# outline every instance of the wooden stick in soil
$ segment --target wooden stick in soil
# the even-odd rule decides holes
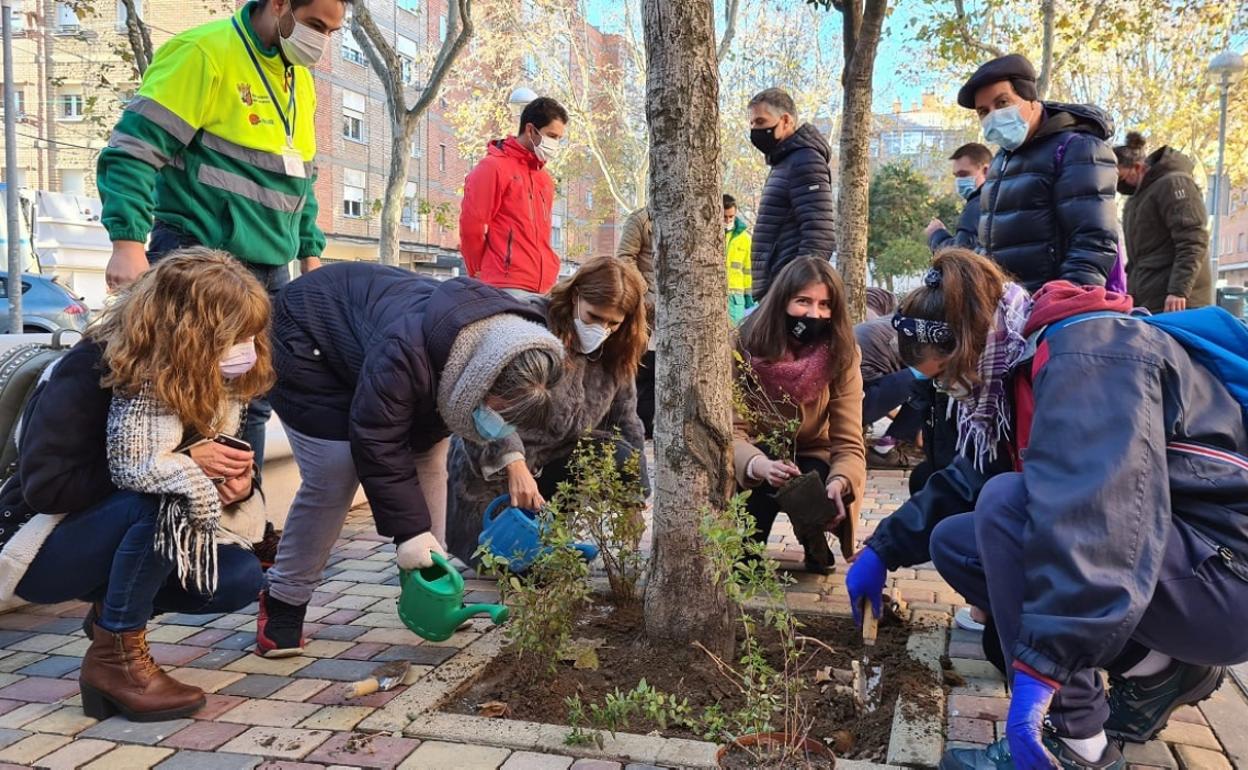
[[[865,645],[873,647],[876,645],[878,632],[878,620],[875,616],[869,599],[865,598],[858,604],[863,621],[862,628],[862,638]]]

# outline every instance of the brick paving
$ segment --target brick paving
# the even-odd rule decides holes
[[[352,767],[386,769],[637,770],[650,766],[527,751],[410,738],[397,734],[359,732],[355,728],[405,690],[436,682],[441,667],[450,665],[487,627],[481,620],[443,643],[427,643],[401,626],[393,610],[398,590],[391,543],[374,532],[367,510],[354,510],[308,613],[307,635],[313,640],[302,657],[270,661],[253,656],[255,605],[230,615],[167,615],[152,624],[149,635],[157,657],[174,675],[209,691],[209,703],[192,719],[138,725],[117,717],[100,722],[82,715],[76,673],[87,644],[78,627],[86,607],[75,602],[51,606],[26,606],[0,616],[0,770],[11,767],[211,769]],[[1188,770],[1248,769],[1248,699],[1231,680],[1207,703],[1178,712],[1158,741],[1126,749],[1131,767]],[[952,745],[985,744],[999,737],[1008,701],[1002,679],[983,658],[977,635],[953,629],[947,650],[966,684],[951,691],[945,738]],[[917,610],[949,615],[961,600],[928,565],[896,572],[890,583]],[[790,594],[795,606],[812,606],[848,613],[843,564],[829,578],[798,573]],[[863,538],[907,497],[904,472],[874,471],[865,496]],[[407,685],[348,703],[342,700],[343,683],[365,677],[379,662],[404,658],[416,663]],[[769,544],[769,554],[800,569],[802,551],[785,519],[780,517]],[[494,593],[493,583],[469,578],[468,589],[487,601]]]

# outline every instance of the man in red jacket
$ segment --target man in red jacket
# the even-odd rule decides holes
[[[460,250],[469,275],[498,288],[540,294],[548,292],[558,278],[560,260],[551,247],[552,207],[555,190],[553,180],[543,167],[562,151],[568,115],[565,109],[550,97],[540,97],[526,106],[521,116],[518,135],[489,143],[486,155],[466,177],[460,220]]]

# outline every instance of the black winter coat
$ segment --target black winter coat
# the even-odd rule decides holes
[[[929,247],[933,253],[945,248],[963,248],[977,251],[978,245],[978,230],[981,208],[982,187],[973,192],[967,199],[958,221],[955,233],[951,233],[946,229],[937,230],[929,237]]]
[[[103,349],[92,341],[81,341],[58,360],[49,379],[36,387],[23,412],[17,471],[0,492],[0,546],[7,542],[19,528],[37,513],[72,514],[94,507],[119,490],[112,483],[105,440],[112,390],[101,387]]]
[[[1115,156],[1106,140],[1114,132],[1111,118],[1094,106],[1044,102],[1045,116],[1038,132],[1015,152],[999,151],[991,165],[982,192],[978,250],[992,258],[1032,293],[1051,280],[1067,280],[1078,285],[1103,285],[1118,255],[1118,234],[1115,198],[1117,179]]]
[[[819,131],[811,124],[803,124],[793,135],[785,139],[766,159],[772,168],[763,190],[754,229],[751,252],[752,272],[752,295],[761,301],[774,277],[797,256],[813,256],[830,259],[836,251],[835,228],[836,205],[832,188],[830,171],[831,147]]]
[[[356,262],[326,266],[292,282],[276,300],[273,319],[273,356],[278,379],[269,399],[285,424],[299,432],[323,440],[349,441],[358,475],[369,500],[379,533],[401,541],[430,530],[430,518],[416,471],[415,455],[450,435],[437,410],[437,385],[456,336],[466,325],[507,312],[542,324],[542,313],[502,291],[465,277],[441,283],[397,268]]]

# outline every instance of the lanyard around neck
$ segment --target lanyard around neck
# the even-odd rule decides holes
[[[231,21],[243,44],[276,110],[284,128],[288,146],[293,146],[293,122],[295,118],[297,107],[295,93],[294,74],[292,69],[288,69],[289,75],[289,99],[287,109],[290,114],[289,119],[280,105],[261,64],[250,43],[235,17]]]

